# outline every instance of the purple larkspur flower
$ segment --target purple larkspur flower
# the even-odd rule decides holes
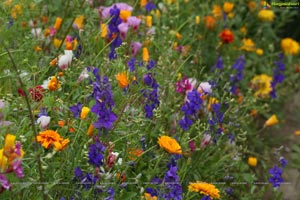
[[[88,162],[96,167],[98,167],[102,166],[104,161],[104,157],[103,154],[106,148],[100,141],[96,141],[96,143],[89,146],[88,158],[89,158]]]
[[[145,9],[148,13],[149,12],[156,9],[156,5],[151,1],[150,1],[145,5]]]
[[[134,71],[136,70],[135,66],[136,60],[135,58],[131,58],[127,63],[128,67],[129,67],[129,71],[133,72]]]
[[[276,67],[273,71],[273,78],[271,82],[271,86],[272,90],[270,93],[270,95],[273,99],[277,97],[276,94],[276,86],[284,81],[285,77],[283,73],[284,71],[285,64],[284,63],[284,58],[282,54],[279,54],[278,56],[279,60],[274,62],[274,63],[276,66]]]
[[[285,167],[288,163],[288,162],[282,155],[279,160],[280,163],[282,167]]]
[[[81,112],[82,108],[82,104],[80,102],[75,105],[70,107],[70,111],[73,113],[74,117],[75,118],[79,118],[79,116]]]
[[[275,165],[274,167],[269,170],[269,172],[271,176],[269,179],[269,181],[273,186],[275,188],[280,186],[284,181],[282,177],[282,174],[283,170]]]
[[[243,70],[245,66],[245,56],[243,55],[239,57],[238,57],[234,64],[232,65],[232,69],[235,70],[235,74],[231,74],[230,77],[231,88],[230,91],[231,93],[236,95],[237,93],[237,86],[236,86],[243,78]]]

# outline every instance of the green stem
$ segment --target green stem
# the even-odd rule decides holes
[[[15,71],[16,72],[18,81],[22,90],[23,90],[27,108],[29,113],[29,118],[30,116],[32,130],[34,134],[35,142],[35,150],[37,150],[38,146],[37,137],[36,139],[37,133],[37,131],[35,125],[35,121],[34,116],[33,116],[31,107],[28,96],[27,91],[25,88],[25,86],[20,77],[20,73],[16,64],[15,63],[13,58],[8,48],[3,44],[6,51],[12,64],[12,66]],[[40,153],[38,153],[36,159],[37,159],[39,175],[40,180],[42,189],[43,197],[44,200],[48,199],[47,198],[47,196],[45,192],[45,186],[43,183],[43,177],[42,168],[41,164]]]

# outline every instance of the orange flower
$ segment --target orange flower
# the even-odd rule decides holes
[[[213,11],[212,12],[215,18],[220,19],[222,16],[222,8],[220,6],[216,5],[213,6]]]
[[[279,120],[278,122],[277,116],[273,114],[270,118],[266,121],[264,126],[267,127],[268,127],[278,124]]]
[[[144,62],[148,62],[149,60],[149,53],[147,48],[145,46],[143,49],[143,55],[142,53],[143,60]]]
[[[140,0],[140,6],[144,7],[148,2],[147,0]]]
[[[142,155],[143,151],[142,149],[130,149],[128,154],[129,154],[128,158],[131,160],[134,160],[138,157]]]
[[[152,16],[146,16],[146,26],[148,27],[152,27]]]
[[[233,42],[234,41],[234,37],[233,33],[229,30],[228,29],[224,29],[219,35],[219,36],[223,43],[228,44]]]
[[[119,87],[123,89],[127,87],[129,85],[129,81],[127,72],[122,72],[124,73],[119,73],[115,76],[118,82]]]
[[[295,132],[294,130],[294,135],[299,136],[300,134],[300,130],[296,130]]]
[[[198,193],[206,195],[210,197],[211,198],[220,198],[219,190],[215,187],[215,185],[204,182],[200,182],[198,181],[194,183],[189,183],[188,190],[192,192],[198,192]]]
[[[62,22],[62,18],[58,17],[56,17],[56,20],[54,25],[54,29],[59,30],[61,26]]]
[[[253,157],[249,157],[248,160],[248,164],[253,167],[256,167],[257,163],[257,158]]]
[[[158,142],[159,146],[169,153],[174,154],[182,154],[182,150],[181,147],[178,142],[174,139],[168,136],[161,136],[158,140]]]
[[[40,132],[38,136],[36,138],[38,143],[39,141],[40,145],[41,143],[44,148],[49,149],[51,145],[53,145],[55,150],[58,151],[65,149],[68,143],[70,142],[69,139],[64,139],[56,132],[52,130],[45,130],[47,131]]]
[[[223,10],[226,14],[231,13],[234,7],[234,3],[228,2],[224,2],[223,6]]]
[[[66,123],[62,120],[60,120],[59,119],[58,124],[59,127],[63,127],[65,124]]]
[[[210,16],[208,16],[204,18],[206,28],[210,30],[214,29],[216,25],[216,21],[214,17]]]
[[[60,84],[57,79],[56,76],[52,76],[51,79],[48,84],[48,89],[51,91],[58,90],[56,89],[60,88]]]
[[[127,22],[127,18],[131,16],[131,11],[127,10],[121,10],[120,13],[120,18],[121,18],[123,22]]]
[[[79,29],[83,29],[84,25],[83,24],[84,20],[84,16],[82,15],[79,16],[75,18],[77,19],[75,19],[73,24]]]
[[[94,128],[93,124],[91,123],[89,126],[87,133],[88,136],[92,136]]]

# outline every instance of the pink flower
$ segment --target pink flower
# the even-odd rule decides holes
[[[58,61],[58,65],[60,69],[65,70],[67,68],[71,65],[71,61],[72,61],[73,54],[72,50],[65,50],[64,53],[64,55],[60,56]]]
[[[137,54],[139,51],[142,45],[140,42],[132,42],[131,44],[131,48],[132,56],[138,55]]]
[[[132,27],[134,31],[138,31],[137,30],[141,22],[141,19],[138,18],[134,16],[131,16],[127,18],[127,23],[130,24],[128,25]]]
[[[122,23],[118,25],[118,28],[121,34],[121,37],[123,41],[126,37],[126,35],[128,31],[129,27],[127,23]]]
[[[211,137],[211,135],[207,134],[205,134],[202,141],[200,145],[200,148],[202,148],[206,146],[210,143]]]
[[[24,177],[23,169],[21,165],[21,160],[16,160],[13,164],[13,170],[18,178],[20,178]]]
[[[8,190],[9,188],[10,190],[11,186],[10,184],[4,175],[0,174],[0,182],[3,188]]]

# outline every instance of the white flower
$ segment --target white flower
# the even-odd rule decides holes
[[[205,93],[211,94],[212,92],[212,88],[210,87],[212,87],[209,82],[201,82],[197,90],[199,91],[197,92],[201,92],[201,91]]]
[[[60,67],[63,71],[64,70],[67,68],[71,65],[71,61],[72,61],[73,54],[72,50],[65,50],[64,53],[64,55],[60,56],[58,62],[59,69]]]
[[[87,79],[89,77],[88,70],[85,68],[81,73],[78,78],[77,81],[78,82],[80,83],[81,82],[85,79]]]
[[[31,34],[36,38],[42,39],[43,37],[42,29],[40,28],[35,28],[31,29]]]
[[[39,124],[42,129],[45,129],[48,125],[50,123],[50,119],[52,119],[48,116],[42,116],[37,119],[37,124]]]

